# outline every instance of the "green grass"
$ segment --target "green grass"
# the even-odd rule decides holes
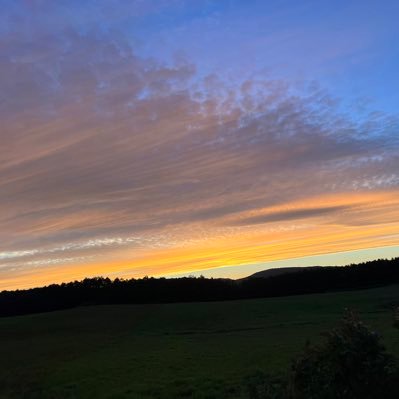
[[[320,334],[336,325],[346,307],[357,310],[363,321],[382,335],[388,350],[399,357],[399,331],[393,328],[392,304],[399,304],[399,285],[393,285],[388,287],[359,291],[264,299],[223,302],[153,305],[128,305],[83,307],[64,311],[0,319],[0,398],[38,398],[42,399],[103,398],[204,398],[239,397],[238,387],[247,376],[261,370],[275,374],[284,373],[293,357],[302,350],[306,341],[316,342],[321,339]]]

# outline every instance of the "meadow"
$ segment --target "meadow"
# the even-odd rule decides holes
[[[61,311],[21,316],[0,318],[0,398],[66,399],[79,398],[132,398],[137,399],[164,398],[245,398],[245,384],[260,372],[282,376],[289,369],[291,361],[304,347],[306,342],[316,343],[323,339],[322,334],[337,324],[345,308],[355,309],[365,323],[383,336],[383,341],[389,351],[399,357],[399,332],[393,326],[393,305],[399,305],[399,284],[366,290],[236,301],[166,304],[87,306]]]

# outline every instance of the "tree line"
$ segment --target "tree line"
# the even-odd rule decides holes
[[[0,292],[0,316],[8,316],[40,312],[51,311],[85,305],[112,304],[133,304],[227,300],[257,298],[316,293],[321,293],[331,291],[369,288],[388,284],[399,283],[399,258],[389,259],[383,259],[345,266],[335,266],[305,269],[269,277],[247,278],[239,280],[197,277],[167,278],[116,279],[112,280],[106,277],[86,278],[82,280],[30,289]]]

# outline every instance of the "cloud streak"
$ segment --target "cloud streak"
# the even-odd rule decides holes
[[[325,216],[329,214],[333,214],[338,212],[350,209],[350,207],[344,206],[324,206],[326,207],[321,207],[306,209],[300,209],[281,211],[273,213],[258,215],[245,218],[237,220],[235,224],[238,225],[253,225],[274,222],[285,221],[289,221],[299,219],[304,219]]]

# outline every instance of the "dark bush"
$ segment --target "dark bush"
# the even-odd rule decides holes
[[[377,399],[381,398],[388,399],[399,398],[399,377],[398,366],[394,358],[386,352],[377,334],[371,331],[351,312],[347,312],[340,326],[328,333],[326,342],[318,346],[307,346],[303,353],[293,364],[289,384],[288,398],[293,399]]]

